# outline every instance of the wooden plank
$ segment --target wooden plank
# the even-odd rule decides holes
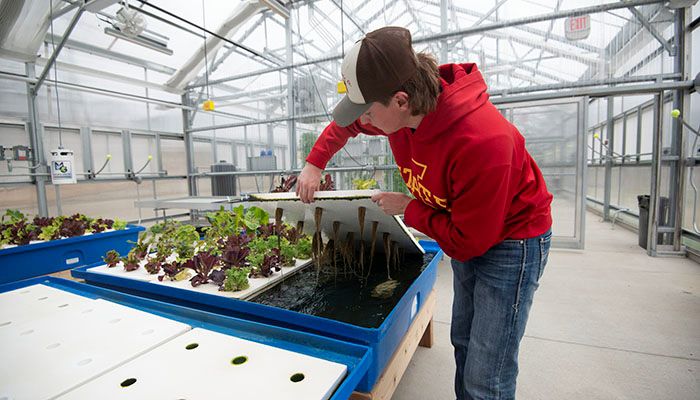
[[[61,271],[50,274],[48,276],[58,277],[75,281],[82,282],[82,280],[80,279],[73,278],[70,273],[70,270],[64,270],[66,271]]]
[[[389,362],[387,366],[370,393],[355,392],[351,395],[350,400],[390,400],[395,391],[419,344],[425,341],[427,344],[426,334],[430,339],[428,344],[432,345],[432,320],[434,311],[436,304],[436,295],[434,289],[426,300],[421,310],[415,318],[408,331]]]
[[[432,317],[426,329],[426,330],[423,335],[419,344],[420,347],[431,348],[433,344],[434,340],[433,327],[433,320]]]
[[[370,393],[357,392],[353,392],[353,393],[349,399],[350,400],[373,400],[372,394]]]

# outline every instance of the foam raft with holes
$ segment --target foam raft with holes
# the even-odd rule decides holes
[[[129,242],[136,242],[140,231],[144,231],[144,227],[129,224],[125,229],[91,234],[6,248],[0,250],[0,284],[8,283],[52,273],[94,263],[101,261],[106,252],[113,249],[124,255],[134,246]]]
[[[226,297],[215,294],[162,285],[126,278],[122,276],[91,272],[99,263],[78,268],[71,271],[74,277],[84,279],[87,283],[183,306],[204,310],[219,314],[271,324],[299,331],[309,332],[366,346],[372,349],[371,363],[355,390],[363,392],[370,392],[390,360],[396,349],[408,330],[414,318],[433,289],[437,274],[437,266],[443,254],[437,243],[430,241],[420,241],[420,245],[428,253],[434,253],[434,257],[414,281],[378,328],[369,328],[280,308]]]
[[[348,398],[370,366],[372,350],[367,347],[312,334],[206,312],[133,296],[94,286],[58,278],[44,277],[0,286],[0,339],[4,360],[0,365],[0,398],[7,399],[200,399],[238,398],[251,399],[344,400]]]

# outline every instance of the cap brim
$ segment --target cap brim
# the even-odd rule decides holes
[[[336,123],[338,125],[342,127],[346,127],[354,122],[364,113],[370,108],[372,103],[366,104],[358,104],[351,102],[347,95],[338,103],[338,104],[333,111],[333,119]]]

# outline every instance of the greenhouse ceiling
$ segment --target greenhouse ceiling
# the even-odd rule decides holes
[[[0,29],[0,56],[19,62],[36,61],[39,76],[58,48],[57,67],[59,81],[71,82],[77,76],[91,76],[93,86],[110,88],[109,82],[152,89],[151,98],[178,102],[184,90],[197,89],[202,97],[216,98],[218,109],[274,112],[286,95],[286,71],[293,70],[295,76],[312,75],[313,91],[332,90],[339,76],[338,67],[344,51],[367,32],[385,25],[403,26],[412,30],[415,48],[433,53],[443,62],[478,62],[492,90],[537,88],[561,83],[629,76],[638,65],[621,70],[627,52],[650,44],[663,50],[665,43],[654,38],[673,25],[673,15],[661,1],[637,0],[630,2],[579,0],[500,0],[482,1],[430,0],[316,0],[299,1],[251,0],[244,1],[216,0],[197,1],[177,0],[95,0],[84,4],[76,0],[0,1],[4,29]],[[573,23],[564,17],[586,17],[587,33],[576,40],[567,38],[566,25]]]

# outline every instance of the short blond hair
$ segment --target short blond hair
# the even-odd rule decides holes
[[[406,92],[409,98],[409,103],[412,116],[428,114],[436,109],[441,86],[438,65],[434,56],[428,53],[421,52],[416,54],[418,65],[416,73],[406,82],[402,86],[398,91]],[[380,103],[387,106],[393,96],[393,95]]]

